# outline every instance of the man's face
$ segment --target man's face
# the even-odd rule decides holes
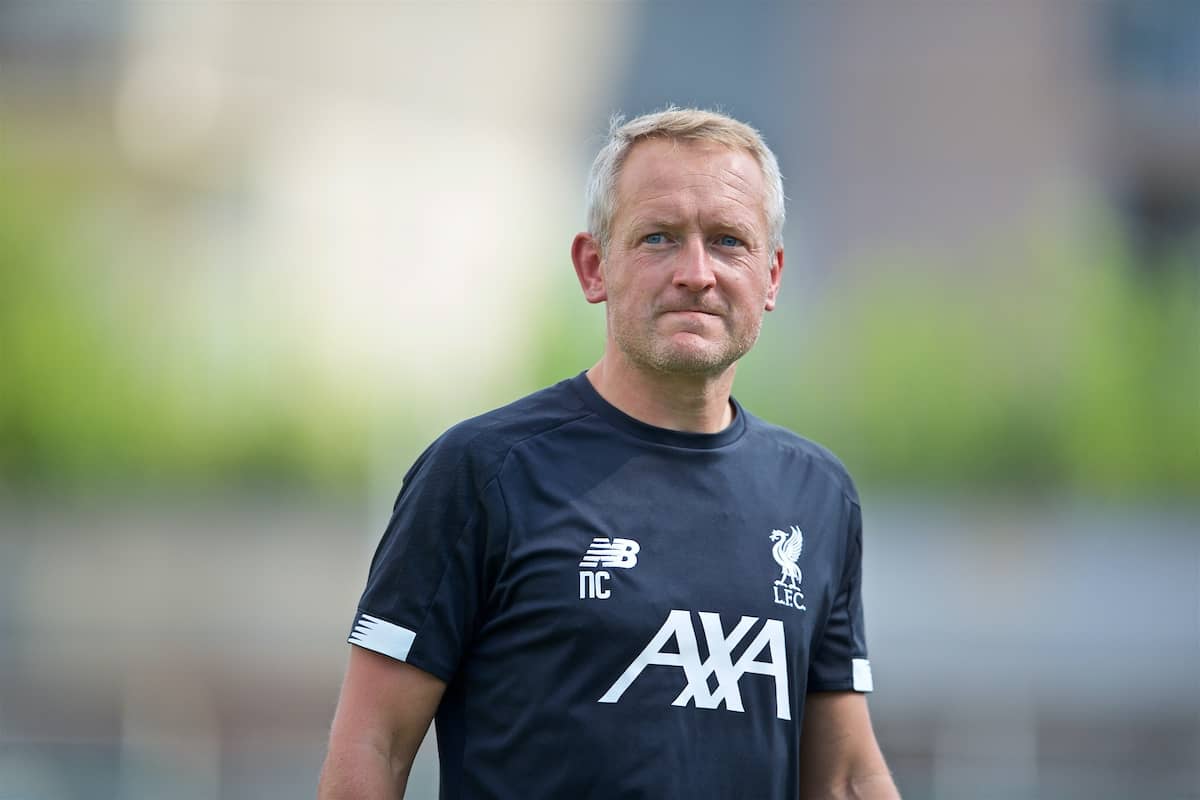
[[[749,350],[758,337],[764,311],[773,309],[782,267],[783,250],[770,250],[763,173],[751,153],[709,144],[650,139],[635,144],[622,167],[617,186],[617,204],[609,245],[601,264],[610,338],[634,365],[669,373],[715,375],[724,371]]]

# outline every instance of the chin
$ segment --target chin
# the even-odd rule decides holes
[[[723,372],[736,360],[727,353],[694,348],[674,348],[655,353],[654,364],[660,371],[688,375],[714,375]]]
[[[744,354],[744,350],[736,346],[736,342],[722,338],[716,341],[692,332],[675,332],[667,335],[657,334],[641,337],[614,337],[618,346],[630,362],[639,366],[659,373],[695,376],[713,376],[721,374]]]

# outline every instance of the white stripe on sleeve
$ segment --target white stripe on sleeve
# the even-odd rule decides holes
[[[405,628],[361,612],[348,639],[349,643],[386,655],[401,661],[405,661],[415,638],[415,632]]]
[[[853,691],[864,692],[869,692],[873,691],[873,679],[869,660],[865,659],[852,659],[853,687]]]

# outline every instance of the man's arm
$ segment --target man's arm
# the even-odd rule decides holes
[[[891,777],[873,732],[865,695],[855,692],[816,692],[807,694],[800,747],[800,762],[801,800],[899,800],[900,796]]]
[[[434,716],[446,686],[443,681],[408,664],[357,646],[351,646],[349,662],[332,726],[328,753],[319,782],[318,800],[392,800],[402,797],[414,758]]]

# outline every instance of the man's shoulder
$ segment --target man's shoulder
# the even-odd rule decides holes
[[[513,401],[505,405],[459,422],[448,429],[432,443],[418,463],[431,460],[444,466],[456,465],[467,466],[478,475],[494,475],[509,452],[520,443],[538,437],[591,414],[568,380],[564,380]]]
[[[534,437],[577,419],[587,416],[591,413],[571,386],[571,380],[567,379],[536,391],[504,405],[458,423],[450,428],[443,436],[459,444],[472,444],[478,447],[508,447],[524,439]]]
[[[860,501],[853,478],[844,463],[828,448],[785,427],[764,420],[748,412],[748,426],[751,434],[768,442],[773,446],[789,452],[804,459],[816,469],[838,485],[849,500],[857,505]]]

